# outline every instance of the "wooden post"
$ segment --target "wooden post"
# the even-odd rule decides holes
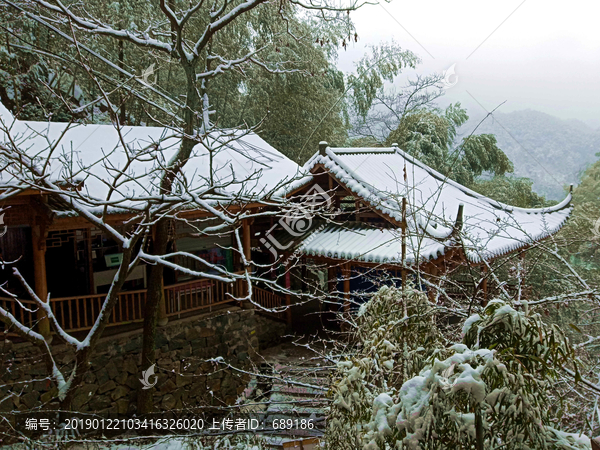
[[[432,284],[436,284],[437,277],[438,273],[438,267],[434,265],[431,267],[429,280]],[[436,289],[432,287],[428,287],[428,299],[432,304],[435,300],[437,294]]]
[[[402,284],[401,288],[403,293],[405,291],[406,283],[406,231],[407,227],[406,216],[406,208],[407,204],[406,201],[406,197],[402,197],[402,210],[401,233],[401,260],[402,264],[401,273]]]
[[[349,300],[350,296],[350,276],[351,268],[350,263],[347,263],[342,266],[343,286],[344,295],[343,314],[344,319],[349,320],[350,302]],[[341,327],[342,331],[348,331],[349,327],[346,322],[342,322]]]
[[[327,270],[328,282],[328,293],[331,295],[336,289],[337,291],[337,270],[333,268],[329,267]]]
[[[286,323],[289,328],[291,328],[292,324],[291,301],[291,297],[289,293],[286,293],[285,299],[287,308],[286,311]],[[291,277],[289,272],[290,268],[288,264],[286,264],[285,269],[286,270],[285,275],[285,288],[289,290],[291,287]]]
[[[47,234],[46,223],[38,216],[35,220],[34,226],[32,228],[32,241],[35,285],[35,293],[42,301],[46,302],[48,297],[47,280],[45,255],[46,251],[46,240]],[[38,309],[37,315],[38,323],[38,332],[47,339],[50,339],[50,326],[48,318],[43,310]]]
[[[88,272],[89,294],[95,294],[94,283],[94,275],[93,264],[92,251],[93,253],[92,246],[92,228],[87,228],[83,231],[86,238],[86,248],[87,258]]]
[[[350,262],[344,265],[343,271],[344,279],[343,283],[344,289],[344,313],[347,313],[350,309],[350,304],[349,300],[350,294],[350,281],[351,267]]]
[[[303,292],[307,292],[308,290],[308,284],[307,282],[308,272],[306,264],[306,258],[302,257],[301,260],[301,291]]]
[[[249,219],[243,219],[242,224],[243,230],[242,243],[244,254],[244,256],[249,263],[252,259],[251,254],[251,235],[250,224]]]

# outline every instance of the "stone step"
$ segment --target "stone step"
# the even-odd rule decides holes
[[[313,388],[296,385],[278,384],[274,384],[271,390],[271,393],[276,394],[281,394],[297,396],[303,396],[310,397],[323,396],[324,392],[322,390]]]
[[[326,407],[319,405],[309,406],[305,406],[300,403],[278,403],[272,404],[267,408],[267,413],[277,413],[284,414],[288,415],[288,418],[306,417],[314,414],[314,415],[322,417],[326,415]]]

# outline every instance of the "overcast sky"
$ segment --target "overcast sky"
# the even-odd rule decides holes
[[[394,0],[380,5],[367,6],[353,15],[360,41],[339,54],[339,68],[345,71],[352,71],[353,63],[365,53],[365,45],[375,44],[393,39],[403,47],[411,50],[420,56],[422,63],[417,69],[419,73],[444,72],[454,63],[458,82],[447,90],[444,102],[459,101],[473,114],[484,111],[473,98],[489,110],[506,101],[499,111],[506,112],[530,108],[566,119],[579,119],[595,127],[600,126],[600,3],[588,0],[562,1],[521,0],[491,1]]]

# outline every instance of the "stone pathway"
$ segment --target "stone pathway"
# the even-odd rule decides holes
[[[256,396],[264,403],[261,413],[261,420],[268,424],[276,424],[272,429],[268,429],[263,432],[272,448],[277,449],[283,448],[283,443],[304,438],[323,436],[329,411],[329,400],[326,396],[333,367],[327,360],[315,357],[313,352],[305,348],[296,346],[292,343],[284,343],[261,352],[264,361],[261,366],[261,372],[266,377],[257,377],[250,387],[255,389]]]

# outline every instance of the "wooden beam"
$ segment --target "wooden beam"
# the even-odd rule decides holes
[[[49,231],[55,231],[73,229],[80,229],[94,227],[89,221],[82,217],[57,217],[49,227]],[[105,222],[111,225],[120,224],[123,222],[129,221],[140,214],[131,213],[118,213],[114,214],[108,214],[105,218]],[[195,210],[189,210],[178,212],[176,216],[190,220],[198,218],[213,217],[214,214],[204,210],[197,209]],[[244,208],[255,208],[264,207],[264,205],[256,203],[244,205],[232,205],[226,209],[230,212],[238,212]]]

